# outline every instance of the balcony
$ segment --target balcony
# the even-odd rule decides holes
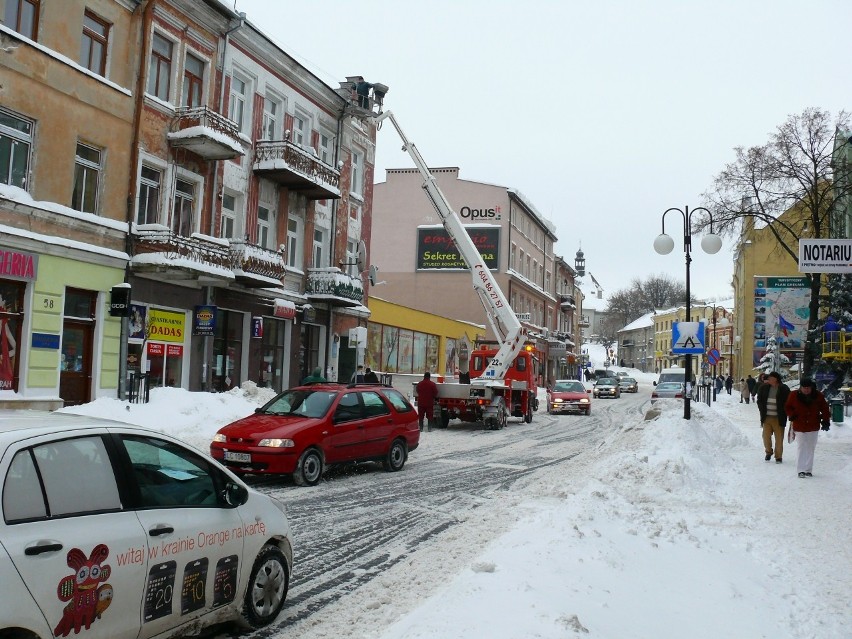
[[[247,243],[241,240],[231,239],[229,248],[230,265],[237,282],[249,288],[259,288],[280,286],[285,275],[285,264],[282,253]]]
[[[198,234],[187,237],[175,235],[169,228],[158,225],[146,225],[139,227],[134,227],[131,239],[132,247],[131,269],[138,274],[155,274],[158,279],[175,283],[181,282],[187,284],[202,285],[231,282],[236,278],[231,267],[231,258],[227,241]]]
[[[579,321],[578,322],[578,326],[581,328],[589,328],[590,326],[590,322],[589,317],[584,315],[585,316],[581,316]]]
[[[339,187],[339,171],[319,160],[311,149],[306,151],[290,140],[274,141],[261,140],[256,143],[255,161],[253,167],[255,173],[303,195],[309,200],[328,199],[337,199],[341,197]]]
[[[353,277],[343,272],[337,267],[327,268],[309,268],[306,287],[306,295],[310,301],[327,303],[332,306],[345,307],[353,307],[362,305],[364,297],[363,284],[360,278]]]
[[[565,294],[560,294],[560,306],[563,311],[569,312],[576,309],[576,302],[574,296]]]
[[[186,149],[200,156],[206,160],[216,160],[231,159],[245,154],[236,123],[206,107],[181,107],[176,109],[176,115],[172,123],[172,130],[166,135],[172,147]]]

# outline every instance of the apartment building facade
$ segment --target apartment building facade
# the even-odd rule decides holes
[[[5,261],[25,267],[3,269],[1,314],[13,337],[12,380],[0,383],[12,402],[38,401],[53,406],[120,394],[130,378],[146,378],[151,385],[223,392],[248,380],[279,389],[298,381],[313,367],[322,366],[333,379],[345,365],[336,346],[367,313],[358,258],[369,240],[376,102],[356,103],[353,77],[330,88],[275,45],[249,19],[212,0],[100,0],[47,3],[36,0],[3,0],[0,131],[0,209]],[[111,290],[115,287],[131,289],[124,318],[110,315]]]

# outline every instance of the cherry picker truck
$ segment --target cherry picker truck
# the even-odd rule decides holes
[[[474,290],[479,296],[494,334],[498,337],[496,348],[478,348],[471,351],[470,370],[470,383],[438,383],[438,403],[440,410],[440,426],[445,428],[454,417],[466,422],[480,422],[493,431],[505,427],[509,415],[523,418],[529,424],[537,407],[537,383],[535,349],[527,340],[527,332],[512,309],[456,212],[452,209],[415,145],[409,141],[391,111],[383,111],[376,116],[377,127],[386,119],[392,123],[403,143],[403,148],[413,160],[423,180],[422,187],[470,271]]]

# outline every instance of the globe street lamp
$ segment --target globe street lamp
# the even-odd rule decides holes
[[[654,249],[658,254],[665,255],[670,253],[674,247],[674,239],[665,233],[665,217],[670,212],[675,211],[681,214],[683,219],[683,245],[685,254],[686,274],[686,322],[690,321],[691,308],[690,303],[691,295],[690,284],[691,240],[692,216],[697,212],[702,212],[708,216],[710,221],[710,233],[702,237],[701,246],[704,251],[709,254],[716,254],[721,248],[721,238],[713,232],[713,217],[709,210],[703,207],[697,207],[691,210],[686,206],[682,209],[674,207],[667,209],[662,215],[662,232],[653,242]],[[684,419],[690,419],[690,397],[692,389],[692,353],[685,354],[686,366],[684,401]]]

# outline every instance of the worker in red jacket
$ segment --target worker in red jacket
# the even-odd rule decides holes
[[[438,390],[437,386],[430,378],[430,372],[426,371],[423,378],[416,386],[418,414],[418,418],[420,431],[424,430],[424,417],[428,418],[427,427],[432,425],[434,418],[434,402],[438,395]]]
[[[823,394],[817,390],[816,385],[812,379],[802,378],[799,389],[794,393],[790,393],[785,405],[785,409],[790,425],[791,431],[788,435],[789,439],[797,441],[798,451],[797,469],[799,478],[812,477],[812,470],[815,448],[818,438],[820,427],[827,432],[830,427],[830,412],[828,404]]]

